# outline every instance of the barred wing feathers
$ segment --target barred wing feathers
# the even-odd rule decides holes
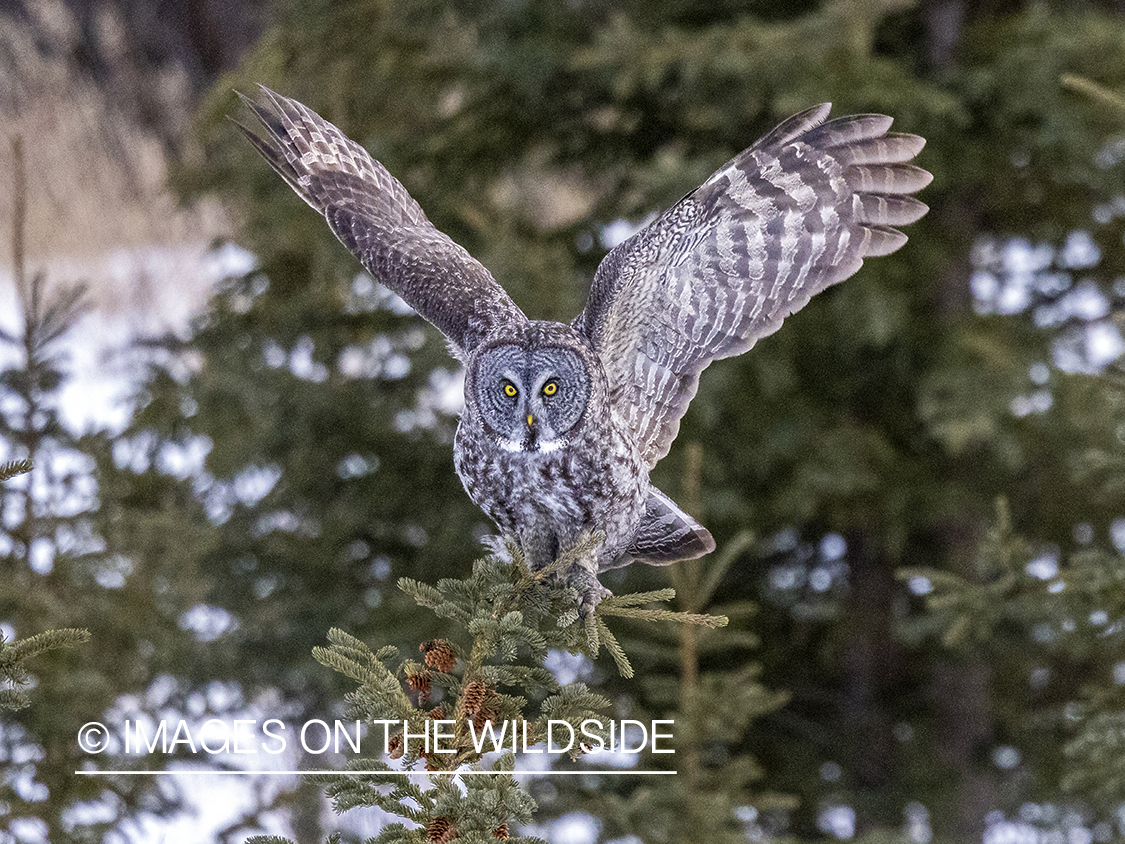
[[[334,234],[353,252],[377,280],[401,296],[417,312],[436,326],[466,355],[496,326],[526,321],[526,317],[480,263],[430,223],[419,205],[384,167],[336,127],[300,103],[262,87],[262,103],[243,98],[265,129],[264,137],[242,126],[238,126],[272,167],[304,201],[325,216]]]
[[[635,434],[650,467],[667,453],[704,369],[713,360],[738,355],[779,328],[784,318],[803,307],[815,293],[856,273],[865,257],[889,254],[904,244],[907,237],[894,227],[917,221],[928,207],[910,195],[932,180],[927,171],[908,163],[922,148],[925,140],[915,135],[888,132],[892,118],[879,115],[857,115],[824,122],[831,105],[823,104],[790,118],[727,164],[653,223],[610,251],[597,270],[586,307],[573,324],[591,340],[605,365],[615,411]]]

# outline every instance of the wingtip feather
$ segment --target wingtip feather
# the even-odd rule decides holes
[[[908,238],[906,234],[890,226],[873,225],[864,227],[867,234],[867,243],[863,253],[865,257],[882,257],[893,253],[902,247],[907,242]]]
[[[818,127],[825,121],[832,107],[832,103],[822,103],[806,109],[785,120],[751,146],[751,149],[762,149],[774,146],[781,146]]]
[[[911,157],[918,155],[926,145],[926,139],[916,134],[908,133],[888,132],[886,136],[888,140],[892,140],[903,148],[911,151]]]
[[[912,224],[927,212],[928,206],[912,196],[889,194],[865,193],[855,193],[852,200],[855,217],[858,223],[895,226]]]
[[[227,117],[274,170],[302,200],[322,214],[325,210],[317,204],[304,186],[300,184],[300,175],[284,152],[287,141],[283,138],[284,128],[281,115],[270,110],[270,107],[236,91],[238,96],[260,123],[266,137],[259,134],[232,116]],[[263,91],[272,94],[264,85],[258,85]],[[276,101],[272,104],[277,107]]]

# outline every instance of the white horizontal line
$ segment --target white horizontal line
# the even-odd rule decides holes
[[[468,776],[475,775],[532,775],[549,776],[594,775],[601,776],[676,775],[678,771],[656,770],[588,770],[542,771],[526,770],[504,771],[393,771],[301,770],[166,770],[122,770],[118,771],[74,771],[75,775],[86,776],[239,776],[262,775],[342,775],[346,776],[375,775],[425,776],[440,775]]]

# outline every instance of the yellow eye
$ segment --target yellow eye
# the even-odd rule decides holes
[[[506,396],[510,397],[514,397],[518,395],[518,390],[515,385],[509,382],[506,382],[503,387],[503,391]]]
[[[557,382],[553,381],[547,382],[542,389],[543,394],[547,396],[553,396],[557,392],[558,388]]]

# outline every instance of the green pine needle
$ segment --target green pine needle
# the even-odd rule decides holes
[[[630,679],[635,675],[632,667],[624,651],[601,617],[596,617],[597,629],[602,641],[614,660],[620,674],[624,679]]]
[[[669,601],[675,597],[675,590],[671,587],[662,589],[645,592],[630,593],[623,595],[612,595],[608,597],[599,605],[599,609],[604,612],[607,608],[620,607],[631,607],[651,603]]]
[[[27,458],[23,460],[11,461],[0,465],[0,482],[6,481],[19,475],[31,472],[33,468],[33,462]]]
[[[729,620],[726,616],[720,616],[659,609],[645,609],[621,607],[611,607],[601,611],[601,615],[627,617],[650,621],[669,621],[705,627],[712,629],[728,626]]]
[[[46,651],[64,647],[72,647],[89,641],[91,637],[89,630],[72,628],[62,628],[47,631],[7,645],[0,641],[0,654],[8,653],[9,658],[19,661],[35,656]]]
[[[595,613],[589,613],[583,618],[584,623],[586,643],[586,647],[589,652],[593,654],[597,654],[600,646],[599,628],[596,622],[596,617]]]
[[[1085,95],[1125,114],[1125,97],[1100,85],[1085,77],[1074,74],[1068,73],[1062,75],[1060,79],[1062,86],[1069,89]]]
[[[72,647],[89,641],[91,637],[89,631],[83,629],[63,628],[44,632],[13,643],[8,643],[0,635],[0,683],[9,683],[9,688],[0,688],[0,710],[18,711],[30,705],[30,698],[20,687],[30,684],[31,678],[24,663],[33,657],[50,650],[66,647]]]

